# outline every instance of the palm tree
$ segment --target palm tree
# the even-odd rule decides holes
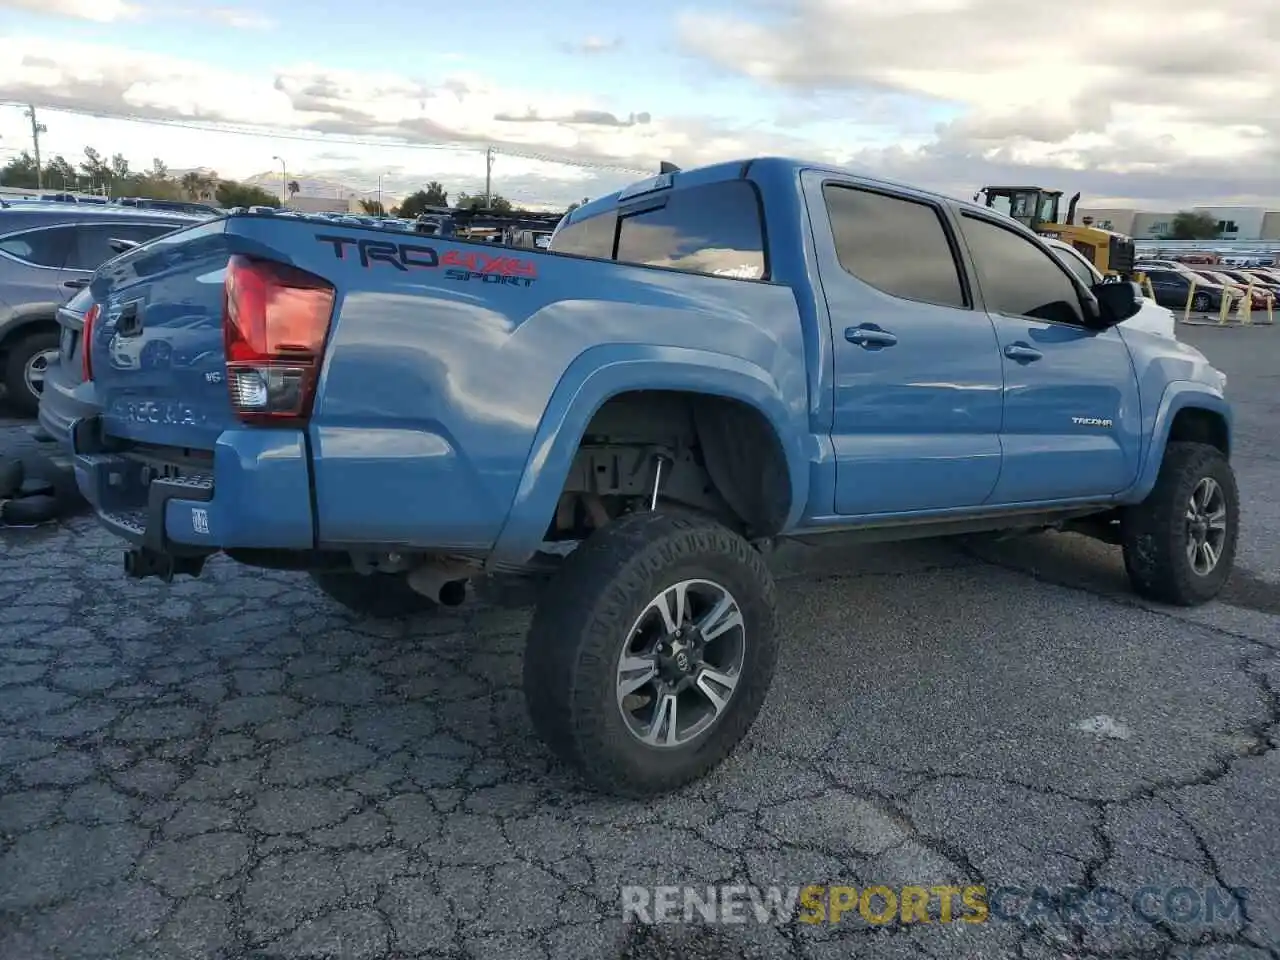
[[[300,184],[295,180],[289,180],[287,184],[287,191],[290,198],[291,199],[300,192]]]
[[[186,193],[189,199],[194,200],[199,200],[204,185],[203,178],[199,172],[195,171],[190,171],[182,176],[180,183],[182,188]]]

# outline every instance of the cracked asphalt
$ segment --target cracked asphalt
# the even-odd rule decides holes
[[[1280,957],[1280,375],[1280,332],[1196,328],[1183,333],[1231,375],[1244,522],[1238,570],[1222,601],[1193,611],[1151,607],[1129,594],[1117,550],[1064,534],[1001,542],[933,542],[851,549],[788,548],[777,556],[786,641],[774,688],[748,740],[721,769],[675,797],[643,803],[601,799],[582,790],[532,736],[519,688],[521,643],[529,612],[477,608],[383,625],[349,616],[294,574],[253,572],[220,559],[202,579],[166,585],[123,578],[119,544],[82,516],[39,530],[0,530],[0,958],[60,958],[424,957],[597,958],[1093,957],[1234,960]],[[784,923],[623,925],[622,885],[805,884],[1044,887],[1060,906],[1066,889],[1187,888],[1241,908],[1209,921],[1165,914],[1088,923],[1059,909],[1013,921],[870,924],[854,911],[837,924]],[[0,450],[16,451],[25,436],[0,424]]]

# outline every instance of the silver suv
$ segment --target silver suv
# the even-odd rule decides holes
[[[15,202],[0,205],[0,382],[10,406],[22,414],[36,414],[46,371],[58,359],[60,330],[56,318],[58,307],[77,291],[87,285],[97,267],[129,246],[209,218],[116,206],[46,202]]]

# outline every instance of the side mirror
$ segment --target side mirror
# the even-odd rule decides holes
[[[117,253],[123,253],[140,246],[140,242],[123,239],[111,238],[108,242],[109,247]]]
[[[1104,282],[1091,286],[1090,291],[1098,304],[1098,312],[1096,323],[1099,329],[1106,329],[1116,325],[1136,315],[1142,307],[1144,298],[1142,288],[1134,281]]]

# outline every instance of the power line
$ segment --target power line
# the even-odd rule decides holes
[[[391,137],[380,138],[337,134],[306,133],[252,125],[205,121],[192,121],[175,118],[151,118],[128,114],[52,106],[44,106],[46,110],[70,115],[179,129],[290,141],[404,149],[494,154],[580,168],[602,170],[646,176],[654,171],[607,161],[558,156],[539,151],[510,146],[481,146],[467,141],[414,141]],[[22,106],[19,101],[3,100],[2,104]]]

